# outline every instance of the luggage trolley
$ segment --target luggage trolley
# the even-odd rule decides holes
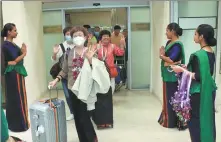
[[[115,92],[121,91],[120,90],[124,85],[125,87],[126,79],[126,74],[127,76],[126,67],[125,56],[115,56],[115,63],[118,73],[118,75],[115,79]]]

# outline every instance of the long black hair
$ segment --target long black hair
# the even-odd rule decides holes
[[[167,30],[168,28],[171,32],[173,30],[175,32],[176,36],[182,36],[183,32],[183,29],[176,23],[171,23],[167,26]]]
[[[1,32],[1,37],[7,37],[8,35],[8,31],[12,31],[13,29],[16,25],[12,23],[8,23],[6,24],[5,24]]]
[[[199,35],[200,36],[202,35],[205,41],[208,46],[215,46],[217,45],[217,41],[214,36],[215,35],[214,30],[212,26],[207,24],[203,24],[199,25],[196,31]]]

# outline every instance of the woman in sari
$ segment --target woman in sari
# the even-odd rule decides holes
[[[182,42],[179,41],[179,36],[183,35],[182,34],[182,30],[177,23],[170,23],[167,27],[166,31],[166,35],[169,40],[167,43],[165,48],[162,46],[160,50],[161,66],[161,71],[163,82],[163,108],[162,112],[158,121],[161,126],[168,128],[173,128],[177,127],[179,129],[185,129],[184,124],[181,123],[178,119],[178,118],[169,101],[174,94],[177,90],[178,82],[178,80],[174,73],[169,72],[168,69],[169,65],[173,64],[177,64],[181,63],[184,64],[185,60],[185,58],[183,46]]]
[[[216,86],[215,82],[213,78],[215,62],[215,55],[213,51],[212,46],[216,46],[217,41],[214,37],[214,30],[211,25],[203,24],[197,28],[194,38],[195,43],[200,43],[201,49],[192,54],[190,58],[189,62],[187,66],[187,69],[183,67],[173,65],[172,68],[174,72],[179,73],[188,70],[192,77],[192,83],[190,88],[190,92],[191,96],[190,97],[191,111],[190,113],[191,117],[189,123],[188,121],[188,126],[192,142],[215,142],[216,140],[215,112],[214,101],[215,103]]]
[[[95,123],[96,124],[98,129],[113,128],[113,103],[112,94],[114,93],[115,87],[115,78],[117,74],[114,74],[115,70],[117,73],[116,67],[114,63],[114,56],[122,56],[124,55],[125,45],[125,40],[123,37],[120,42],[120,47],[119,47],[116,45],[110,43],[110,39],[111,35],[110,31],[104,30],[100,32],[100,37],[101,41],[96,45],[98,49],[98,58],[106,63],[106,65],[109,70],[111,81],[111,86],[109,92],[104,95],[105,94],[97,94],[97,101],[95,105],[95,109],[93,113],[92,118]]]
[[[24,79],[27,75],[26,69],[25,68],[23,64],[23,60],[26,55],[27,51],[25,43],[24,45],[23,43],[21,48],[19,48],[13,41],[13,39],[17,37],[17,30],[15,24],[11,23],[7,23],[9,24],[6,24],[1,32],[1,36],[6,38],[2,45],[2,51],[4,55],[5,65],[5,70],[6,92],[6,101],[7,99],[6,108],[6,117],[8,122],[8,126],[11,131],[16,132],[21,132],[25,131],[29,129],[29,121],[28,117],[27,100],[25,84],[25,79]]]

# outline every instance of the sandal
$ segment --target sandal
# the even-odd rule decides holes
[[[97,125],[97,129],[102,129],[113,128],[113,124],[106,124],[102,125]]]

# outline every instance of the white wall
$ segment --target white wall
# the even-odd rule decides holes
[[[25,66],[27,70],[28,74],[28,77],[26,77],[26,85],[28,100],[29,105],[35,100],[41,96],[47,89],[46,75],[45,66],[45,61],[43,49],[43,43],[42,10],[42,3],[39,1],[24,2],[22,1],[4,1],[2,2],[3,14],[3,23],[5,24],[9,22],[15,23],[18,31],[18,36],[15,41],[15,43],[19,45],[20,47],[23,42],[26,43],[28,52],[26,57],[25,58]]]
[[[170,20],[170,12],[169,3],[168,1],[162,2],[164,1],[152,1],[151,4],[152,8],[151,12],[152,20],[151,18],[152,32],[152,63],[151,67],[152,71],[151,76],[151,92],[155,94],[161,101],[163,100],[162,87],[162,82],[160,64],[159,53],[159,49],[162,45],[165,46],[167,40],[165,34],[167,25],[169,24]]]

